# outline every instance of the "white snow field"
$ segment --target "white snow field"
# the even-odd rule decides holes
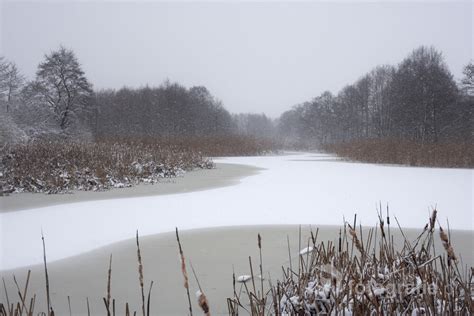
[[[219,158],[215,162],[251,165],[266,169],[255,175],[244,178],[236,185],[188,193],[72,203],[0,214],[1,270],[42,263],[41,230],[45,236],[48,262],[82,253],[115,242],[132,238],[138,228],[141,236],[172,231],[177,227],[181,230],[197,228],[242,225],[285,224],[341,225],[344,218],[351,223],[355,212],[361,224],[369,226],[377,223],[376,206],[381,202],[383,206],[389,204],[393,227],[397,225],[393,216],[397,217],[402,226],[420,228],[425,225],[432,207],[437,206],[440,223],[445,226],[448,216],[451,229],[473,230],[473,181],[474,169],[450,169],[405,167],[346,162],[324,154],[310,153],[288,153],[275,156]]]

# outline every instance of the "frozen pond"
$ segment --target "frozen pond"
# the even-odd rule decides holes
[[[141,236],[173,231],[177,225],[181,230],[210,227],[272,224],[341,225],[344,217],[351,222],[355,212],[363,225],[374,225],[377,219],[375,206],[389,204],[392,217],[396,216],[402,226],[420,228],[426,223],[432,206],[438,207],[440,223],[444,226],[448,216],[451,229],[473,230],[473,170],[463,169],[420,168],[378,165],[347,162],[323,154],[295,153],[278,156],[219,158],[215,162],[249,165],[265,169],[256,174],[243,178],[234,185],[187,193],[94,201],[89,201],[10,212],[0,214],[2,255],[0,270],[41,263],[42,259],[41,230],[44,232],[47,244],[48,261],[62,259],[133,237],[138,228]]]

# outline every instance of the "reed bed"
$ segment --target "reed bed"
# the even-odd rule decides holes
[[[233,292],[227,300],[228,315],[248,314],[253,316],[268,315],[472,315],[474,311],[474,269],[461,266],[456,250],[450,239],[449,226],[443,228],[437,220],[437,210],[433,211],[425,226],[413,241],[404,237],[403,246],[397,247],[394,241],[393,228],[405,236],[396,218],[392,219],[387,211],[385,215],[378,213],[378,227],[371,228],[364,234],[361,226],[357,227],[356,215],[352,223],[345,222],[341,228],[336,242],[318,240],[318,230],[312,231],[309,240],[301,240],[301,228],[297,257],[290,256],[293,250],[288,246],[289,263],[283,266],[281,277],[264,276],[264,240],[260,234],[255,237],[259,252],[257,261],[249,257],[250,276],[233,276]],[[153,281],[146,282],[138,231],[136,235],[137,259],[137,287],[140,303],[135,307],[127,302],[116,302],[110,282],[114,276],[112,255],[109,259],[107,273],[106,293],[103,299],[103,310],[91,312],[88,298],[86,302],[88,315],[156,315],[151,304]],[[0,299],[0,316],[33,315],[54,316],[55,312],[49,298],[49,282],[45,243],[43,238],[45,283],[47,311],[35,311],[36,294],[27,292],[30,276],[29,270],[24,285],[19,285],[14,275],[13,279],[18,292],[9,294],[3,279],[5,296]],[[188,306],[188,314],[211,316],[213,303],[208,301],[191,261],[186,260],[183,247],[176,228],[178,261],[183,277],[183,286],[187,299],[181,303]],[[193,310],[188,272],[190,266],[198,288],[195,299],[200,310]],[[434,243],[439,237],[445,252],[436,253]],[[397,227],[391,227],[394,219]]]
[[[387,139],[385,140],[374,140],[352,141],[347,143],[327,144],[322,149],[342,157],[357,161],[373,163],[382,163],[432,167],[459,168],[474,168],[474,144],[470,142],[419,143],[403,140]]]
[[[391,232],[390,216],[383,217],[379,214],[379,227],[370,229],[367,236],[362,235],[362,227],[356,228],[356,216],[353,223],[345,223],[340,232],[338,242],[318,241],[318,231],[312,232],[306,248],[300,250],[297,266],[291,266],[282,268],[282,278],[273,281],[269,279],[266,291],[256,289],[254,284],[247,287],[246,283],[257,278],[252,274],[248,280],[243,280],[245,291],[237,290],[234,281],[234,295],[228,299],[229,315],[238,315],[243,312],[253,315],[472,315],[474,311],[474,268],[461,267],[448,233],[439,224],[436,230],[437,213],[435,209],[426,225],[414,242],[405,238],[402,249],[396,249]],[[445,253],[435,253],[434,238],[440,238],[445,249]],[[257,244],[261,247],[260,237]],[[403,233],[397,222],[398,228]]]
[[[227,138],[168,138],[158,139],[154,138],[132,139],[102,139],[92,143],[59,141],[55,142],[38,141],[31,143],[26,143],[3,147],[0,151],[0,194],[7,194],[15,192],[66,193],[73,190],[104,190],[131,186],[142,182],[147,183],[157,183],[163,178],[181,176],[188,170],[213,168],[213,161],[207,157],[237,155],[258,155],[266,153],[272,149],[271,145],[259,140],[240,137],[229,137]]]

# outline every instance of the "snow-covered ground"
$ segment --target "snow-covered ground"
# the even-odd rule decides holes
[[[137,228],[141,236],[171,231],[177,226],[182,230],[196,228],[241,225],[280,224],[342,224],[343,217],[352,222],[354,212],[363,225],[373,225],[377,222],[376,205],[389,203],[391,215],[397,217],[403,227],[423,227],[433,206],[438,207],[440,223],[444,224],[448,216],[451,229],[461,229],[474,230],[473,203],[474,171],[465,169],[418,168],[344,162],[323,154],[309,153],[295,153],[279,156],[218,158],[215,162],[243,164],[266,168],[258,174],[242,179],[240,183],[233,186],[179,194],[84,202],[0,214],[1,269],[8,269],[42,262],[41,229],[45,234],[48,261],[64,258],[115,242],[133,237]]]

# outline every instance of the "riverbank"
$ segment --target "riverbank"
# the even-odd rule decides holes
[[[159,182],[154,184],[141,184],[125,188],[113,188],[109,190],[95,192],[93,191],[81,191],[77,190],[70,193],[64,194],[22,193],[12,194],[8,196],[0,197],[0,213],[31,209],[36,208],[82,202],[127,198],[154,196],[184,193],[206,190],[219,187],[225,187],[238,183],[241,178],[253,175],[259,172],[260,168],[244,165],[225,163],[217,163],[213,169],[200,169],[188,172],[182,176],[163,179]]]

